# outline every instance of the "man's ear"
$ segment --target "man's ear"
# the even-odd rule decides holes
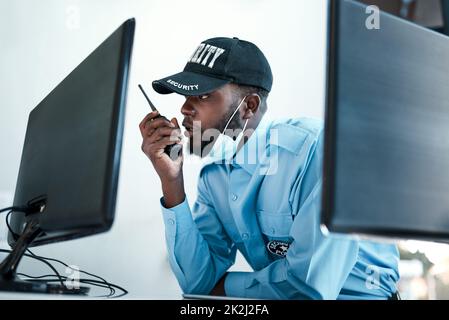
[[[261,103],[261,99],[258,94],[251,94],[246,97],[246,109],[245,107],[244,112],[243,119],[245,120],[250,119],[256,114],[259,109]]]

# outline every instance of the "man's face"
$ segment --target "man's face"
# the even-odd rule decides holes
[[[188,144],[190,153],[203,157],[207,155],[212,147],[218,136],[224,129],[226,124],[238,106],[241,98],[236,93],[236,85],[228,84],[206,95],[198,96],[192,96],[186,97],[186,100],[181,109],[181,113],[185,116],[182,125],[187,129],[185,134],[189,139]],[[227,129],[242,129],[242,123],[239,112],[237,112],[229,124]]]

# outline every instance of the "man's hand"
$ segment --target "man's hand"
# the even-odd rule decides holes
[[[174,180],[178,178],[181,173],[182,163],[182,154],[177,160],[173,161],[168,155],[164,153],[164,148],[168,145],[176,143],[181,143],[182,137],[180,128],[175,118],[170,121],[162,117],[158,117],[159,113],[156,111],[148,114],[142,121],[139,126],[143,140],[142,146],[142,150],[152,162],[155,169],[162,180]]]
[[[158,117],[159,113],[156,111],[149,114],[143,119],[139,126],[143,141],[141,147],[143,151],[151,161],[155,169],[161,180],[164,197],[165,207],[170,208],[184,201],[185,195],[184,191],[182,169],[183,157],[182,153],[176,160],[172,160],[168,155],[164,153],[164,147],[175,143],[182,144],[182,137],[179,125],[175,117],[170,121],[162,117]]]

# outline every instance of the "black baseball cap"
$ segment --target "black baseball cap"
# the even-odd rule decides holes
[[[203,41],[194,52],[182,72],[169,76],[159,80],[153,81],[152,85],[155,91],[161,94],[167,94],[175,92],[182,95],[189,96],[195,96],[209,93],[228,83],[258,87],[264,89],[269,92],[272,86],[273,78],[270,66],[266,58],[260,49],[253,43],[235,38],[217,37]]]

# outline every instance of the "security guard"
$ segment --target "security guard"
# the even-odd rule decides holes
[[[198,196],[191,210],[185,195],[182,168],[184,155],[168,154],[166,146],[183,143],[179,124],[175,118],[169,121],[155,112],[148,114],[139,125],[143,139],[142,150],[150,159],[161,180],[163,195],[161,202],[170,264],[184,293],[223,295],[237,297],[279,299],[387,299],[395,297],[398,274],[398,249],[393,245],[355,240],[349,237],[324,235],[320,228],[320,207],[322,184],[323,132],[321,121],[304,118],[272,121],[264,118],[267,107],[267,98],[272,86],[272,75],[268,60],[255,44],[235,38],[212,38],[201,43],[191,56],[182,72],[154,82],[153,87],[158,93],[165,94],[175,92],[186,97],[181,110],[188,140],[188,151],[203,158],[205,162],[198,179]],[[241,252],[252,268],[253,272],[227,272],[235,260],[237,249]]]

